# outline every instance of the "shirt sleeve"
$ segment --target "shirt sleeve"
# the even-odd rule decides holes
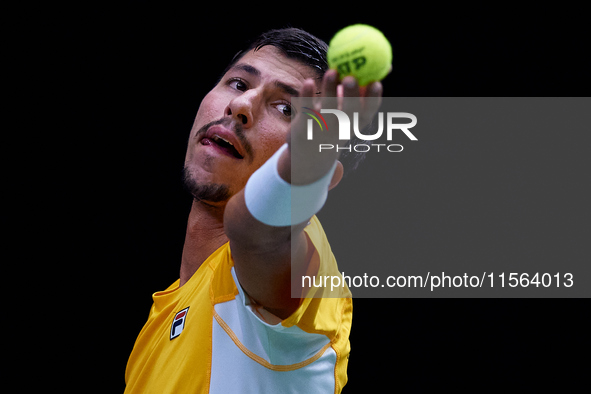
[[[307,291],[306,296],[296,311],[286,319],[282,320],[251,300],[241,287],[233,271],[234,280],[239,291],[240,302],[250,313],[257,320],[271,328],[275,325],[278,330],[288,327],[297,326],[307,332],[319,333],[330,337],[337,334],[342,323],[345,308],[345,304],[350,305],[351,293],[343,279],[323,229],[317,217],[313,216],[309,224],[304,230],[314,246],[315,250],[312,259],[317,260],[311,264],[317,264],[318,268],[314,278],[310,278],[311,288]],[[340,280],[340,285],[331,289],[331,279],[324,281],[326,277],[337,277],[333,283]]]

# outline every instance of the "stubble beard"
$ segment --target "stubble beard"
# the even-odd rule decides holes
[[[216,203],[229,200],[232,194],[228,185],[215,183],[205,184],[199,183],[196,176],[192,173],[190,168],[185,164],[183,171],[183,181],[184,187],[193,197],[196,201],[200,201]],[[224,117],[208,123],[198,130],[194,137],[195,140],[198,140],[200,136],[207,132],[210,127],[216,125],[223,125],[233,130],[236,136],[241,142],[246,152],[246,159],[252,163],[254,156],[252,146],[245,136],[244,130],[241,124],[237,123],[233,123],[232,118]]]
[[[186,164],[183,169],[183,180],[184,188],[193,196],[194,200],[215,203],[226,201],[230,199],[231,195],[229,187],[224,184],[211,183],[207,184],[202,184],[197,181],[189,168]]]

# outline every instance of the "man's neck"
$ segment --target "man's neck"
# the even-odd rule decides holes
[[[225,206],[214,206],[197,201],[193,201],[192,207],[189,215],[180,271],[180,282],[179,287],[184,285],[211,254],[229,240],[224,232],[223,219],[224,210]]]

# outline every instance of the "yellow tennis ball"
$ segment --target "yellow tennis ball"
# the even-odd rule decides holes
[[[348,75],[352,75],[357,79],[360,86],[365,86],[372,82],[381,80],[387,75],[390,70],[392,59],[392,49],[389,42],[380,30],[368,25],[362,24],[355,24],[344,28],[338,32],[330,41],[327,55],[329,67],[338,71],[341,79]]]

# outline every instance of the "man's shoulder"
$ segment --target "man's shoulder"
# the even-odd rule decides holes
[[[206,261],[207,267],[211,272],[211,277],[209,283],[203,283],[203,285],[209,285],[210,289],[210,295],[212,303],[215,304],[233,299],[238,293],[238,291],[231,272],[233,265],[231,250],[229,242],[227,242],[216,250]]]

